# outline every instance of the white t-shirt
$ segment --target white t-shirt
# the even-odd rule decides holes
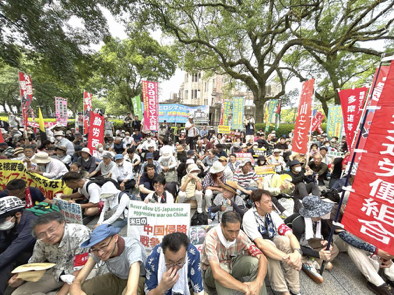
[[[172,194],[170,192],[166,191],[166,203],[169,204],[173,204],[174,202],[174,198]],[[149,193],[151,194],[148,194],[146,198],[150,201],[150,200],[154,198],[153,197],[154,193]]]
[[[243,219],[242,225],[243,227],[243,231],[247,234],[249,238],[253,241],[258,238],[262,238],[262,236],[259,231],[258,229],[258,225],[256,221],[253,209],[250,209],[244,214]],[[277,234],[279,226],[283,224],[284,224],[284,222],[281,218],[276,212],[272,211],[270,214],[273,222],[276,234]],[[262,217],[262,220],[265,221],[265,217]]]
[[[188,133],[187,134],[188,137],[195,137],[197,135],[196,130],[196,129],[193,125],[193,127],[190,126],[195,123],[191,123],[189,120],[185,123],[185,127],[187,130]],[[190,128],[191,129],[187,129],[188,128],[190,127]]]

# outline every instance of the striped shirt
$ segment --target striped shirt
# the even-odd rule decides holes
[[[259,178],[256,174],[255,171],[251,170],[246,174],[245,175],[241,169],[239,169],[234,175],[234,176],[233,180],[237,182],[240,186],[244,188],[249,187],[252,180],[254,180],[257,184],[257,182]]]

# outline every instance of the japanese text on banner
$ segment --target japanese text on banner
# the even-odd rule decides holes
[[[314,79],[312,79],[307,81],[302,84],[302,89],[299,108],[297,117],[296,122],[292,147],[294,152],[305,154],[307,153],[307,148],[310,127],[311,121],[311,110],[313,91]]]
[[[142,90],[144,106],[144,129],[153,131],[157,131],[158,129],[159,106],[158,95],[158,82],[142,81]]]
[[[38,174],[28,172],[24,165],[22,161],[8,160],[0,160],[0,190],[4,190],[8,182],[15,179],[22,179],[26,181],[26,186],[35,187],[39,188],[43,194],[46,198],[51,199],[58,193],[71,194],[72,190],[64,185],[61,180],[55,180],[49,179]]]
[[[56,123],[62,126],[67,126],[68,119],[67,106],[67,98],[55,97],[55,109]]]
[[[76,203],[69,203],[68,201],[56,198],[54,200],[57,206],[59,207],[60,211],[64,217],[67,224],[68,223],[83,224],[82,216],[82,212],[81,205]]]
[[[380,108],[376,110],[369,131],[364,149],[368,152],[361,158],[352,187],[355,191],[350,193],[348,202],[342,222],[346,230],[362,239],[391,254],[394,255],[394,94],[394,62],[392,62],[381,96],[377,104]]]
[[[89,136],[88,147],[89,149],[93,156],[93,154],[98,143],[99,144],[103,144],[104,134],[104,118],[100,114],[93,112],[90,113],[91,121],[89,131]]]
[[[244,97],[234,97],[233,100],[233,108],[232,127],[231,127],[233,130],[238,129],[243,129],[244,109]]]
[[[92,100],[91,93],[85,92],[84,93],[84,106],[83,123],[84,121],[83,128],[84,128],[83,133],[84,134],[88,133],[89,127],[90,117],[92,109]],[[81,129],[80,132],[82,133]]]
[[[146,204],[138,201],[130,201],[127,236],[139,239],[146,249],[151,249],[163,240],[161,239],[166,235],[173,232],[182,232],[187,234],[190,226],[190,204],[158,204],[150,203]]]

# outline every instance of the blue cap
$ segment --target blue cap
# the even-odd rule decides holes
[[[123,159],[123,155],[122,154],[118,154],[116,155],[115,155],[114,159],[116,160]]]
[[[81,246],[83,248],[89,248],[99,243],[109,237],[119,233],[120,232],[120,228],[107,224],[102,224],[95,228],[91,234],[89,239],[82,243]]]
[[[153,159],[154,158],[153,153],[147,153],[146,158],[147,159]]]

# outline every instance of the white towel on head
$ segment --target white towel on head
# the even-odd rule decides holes
[[[233,245],[236,243],[236,238],[235,240],[231,242],[227,240],[224,236],[222,232],[221,225],[222,224],[218,224],[215,229],[218,235],[220,241],[226,249],[228,249]]]
[[[320,219],[317,223],[316,230],[315,234],[313,231],[313,222],[311,218],[304,218],[305,222],[305,240],[307,241],[312,238],[322,239],[321,232],[321,221]]]

